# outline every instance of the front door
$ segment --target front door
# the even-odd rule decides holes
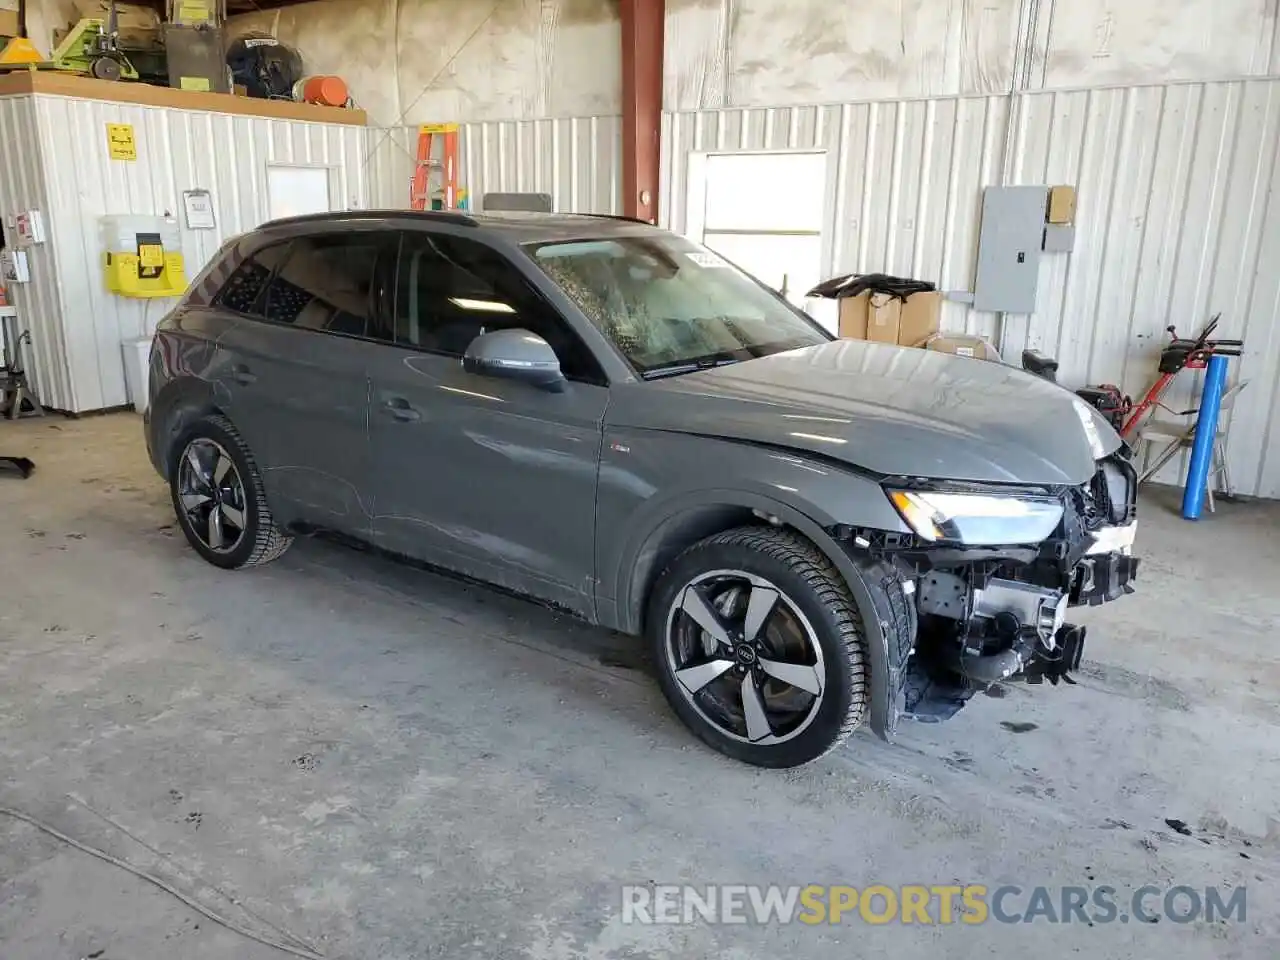
[[[387,241],[376,233],[349,232],[301,237],[263,252],[256,259],[273,270],[268,286],[259,293],[237,288],[235,275],[220,298],[220,307],[240,314],[218,343],[227,356],[219,366],[220,388],[231,397],[227,412],[245,437],[261,470],[272,507],[281,523],[301,522],[366,538],[370,535],[367,365],[380,347],[364,338],[376,298],[374,287],[378,256]]]
[[[375,511],[374,532],[377,545],[594,616],[594,544],[595,494],[607,390],[587,349],[500,252],[452,233],[405,233],[385,336],[388,342],[370,372],[370,428]],[[513,326],[529,329],[551,342],[570,381],[563,392],[552,393],[527,384],[464,372],[460,358],[475,335]]]

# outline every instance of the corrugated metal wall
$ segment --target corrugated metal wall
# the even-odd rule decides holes
[[[823,274],[882,271],[934,280],[945,289],[969,289],[972,279],[983,184],[999,182],[1008,113],[1007,97],[861,103],[813,107],[685,112],[663,115],[660,221],[678,231],[687,229],[688,160],[690,153],[819,149],[827,151],[829,221],[824,231]],[[948,303],[947,326],[990,334],[990,318],[970,317],[965,307]],[[787,184],[760,184],[759,203],[786,203]]]
[[[616,213],[621,211],[621,118],[614,116],[596,117],[461,124],[459,132],[459,184],[468,188],[473,209],[479,209],[481,197],[487,192],[541,192],[550,194],[557,212]],[[398,127],[371,133],[372,142],[370,164],[374,171],[374,199],[377,207],[407,208],[416,153],[417,127]]]
[[[1114,382],[1133,394],[1144,391],[1153,377],[1166,326],[1174,323],[1182,334],[1196,332],[1212,314],[1223,314],[1217,336],[1245,338],[1245,355],[1233,364],[1233,375],[1251,381],[1236,403],[1228,451],[1233,481],[1242,492],[1280,498],[1280,266],[1280,79],[1035,94],[1020,98],[1009,175],[1010,183],[1078,183],[1077,246],[1071,257],[1050,257],[1042,269],[1036,315],[1007,320],[1006,344],[1011,353],[1027,344],[1057,355],[1073,382]],[[1201,383],[1195,374],[1185,373],[1164,400],[1174,410],[1195,407]],[[1185,463],[1167,469],[1159,479],[1178,482]]]
[[[371,206],[375,209],[401,209],[409,207],[412,177],[414,173],[417,127],[401,126],[383,129],[369,129],[367,138],[365,165],[371,175]]]
[[[120,342],[149,334],[174,301],[122,299],[106,291],[100,266],[102,250],[100,218],[108,214],[173,215],[179,222],[189,277],[197,273],[227,237],[252,228],[269,218],[265,169],[270,162],[329,167],[335,205],[354,209],[369,206],[369,171],[365,163],[369,131],[362,127],[163,109],[138,105],[47,96],[24,98],[34,115],[47,181],[47,197],[40,198],[51,240],[44,249],[57,251],[56,280],[60,294],[63,342],[58,350],[38,332],[60,308],[51,300],[24,314],[46,358],[39,368],[40,398],[48,405],[71,411],[96,410],[128,402]],[[210,190],[218,224],[215,230],[188,230],[183,217],[181,192],[191,189]],[[134,126],[138,157],[134,162],[109,160],[104,147],[106,123],[128,123]],[[68,389],[57,389],[59,354],[69,369]]]
[[[826,149],[831,217],[823,253],[824,273],[882,270],[932,280],[946,290],[972,290],[982,186],[996,184],[1074,183],[1079,187],[1076,248],[1071,255],[1045,255],[1035,315],[1000,318],[948,302],[943,326],[1003,338],[1006,355],[1030,345],[1059,356],[1064,383],[1119,382],[1129,393],[1142,393],[1153,376],[1165,326],[1194,331],[1215,311],[1224,313],[1220,336],[1244,336],[1248,346],[1237,372],[1251,381],[1236,408],[1229,453],[1235,484],[1244,493],[1280,497],[1280,216],[1273,205],[1280,190],[1280,79],[1022,94],[1015,97],[949,98],[791,108],[677,112],[664,117],[661,222],[685,230],[688,162],[691,152]],[[1199,389],[1188,373],[1169,402],[1175,408]],[[762,185],[762,202],[786,203],[786,184]],[[1178,481],[1176,464],[1159,479]]]
[[[8,296],[19,312],[18,329],[30,329],[32,343],[22,347],[27,370],[37,396],[49,404],[69,410],[74,403],[74,390],[61,359],[66,349],[60,317],[60,303],[52,244],[46,243],[27,248],[31,283],[7,285]],[[49,211],[49,198],[34,104],[31,97],[0,97],[0,142],[11,145],[0,168],[0,214],[6,221],[17,212],[34,209]]]

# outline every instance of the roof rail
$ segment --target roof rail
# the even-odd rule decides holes
[[[478,226],[478,222],[467,214],[456,211],[432,210],[353,210],[306,214],[269,221],[270,224],[284,224],[333,221],[347,219],[383,219],[393,217],[419,217],[462,226]]]
[[[592,213],[574,213],[573,215],[580,216],[629,222],[641,224],[648,226],[657,226],[653,222],[639,218],[623,215]]]

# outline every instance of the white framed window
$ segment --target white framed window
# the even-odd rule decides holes
[[[805,293],[823,279],[824,230],[828,222],[827,197],[828,159],[825,151],[783,151],[691,155],[689,168],[686,234],[726,257],[772,288],[784,293],[793,304],[803,305]]]

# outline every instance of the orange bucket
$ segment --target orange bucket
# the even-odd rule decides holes
[[[344,80],[336,76],[312,76],[304,79],[301,83],[301,100],[308,103],[336,107],[345,106],[349,98],[348,88]]]

